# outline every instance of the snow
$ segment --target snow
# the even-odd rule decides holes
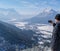
[[[24,26],[29,23],[26,22],[14,22],[15,26],[18,27],[23,27],[21,28],[26,27]]]
[[[28,29],[36,31],[36,33],[42,33],[46,35],[47,33],[47,35],[51,35],[53,30],[53,26],[45,24],[39,24],[29,25],[28,22],[15,22],[13,23],[17,26],[16,27],[24,29]],[[46,37],[45,35],[44,37]]]
[[[33,36],[38,38],[38,44],[43,45],[45,42],[50,43],[51,42],[51,39],[50,38],[51,38],[52,32],[53,31],[53,26],[47,24],[28,24],[28,22],[15,22],[14,24],[21,29],[22,28],[22,29],[26,29],[29,30],[29,29],[37,33],[37,34],[34,34]],[[35,40],[32,36],[32,40]],[[41,34],[41,33],[43,33]],[[39,35],[38,35],[39,34]]]
[[[36,33],[42,33],[46,35],[47,33],[47,35],[51,35],[53,30],[53,26],[45,24],[41,24],[29,25],[28,22],[15,22],[13,23],[17,26],[16,27],[23,29],[28,29],[36,31]],[[46,37],[45,35],[44,37]]]
[[[11,22],[16,21],[16,20],[17,19],[13,18],[9,20],[7,20]]]
[[[45,38],[49,38],[51,36],[47,35],[40,35]]]
[[[43,26],[40,26],[42,27],[38,26],[38,31],[39,29],[41,33],[47,34],[51,34],[53,30],[53,26],[47,25]]]
[[[45,44],[42,42],[37,42],[40,44]]]
[[[44,9],[44,11],[49,13],[52,9],[51,8],[48,8]]]
[[[53,27],[49,25],[44,25],[46,26],[42,26],[40,27],[39,25],[38,29],[42,30],[51,31],[52,33],[52,29]]]

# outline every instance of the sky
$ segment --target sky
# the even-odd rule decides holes
[[[60,10],[60,0],[0,0],[0,8],[6,8],[4,9],[12,8],[19,12],[20,14],[29,15],[33,15],[37,14],[42,10],[46,8],[51,8],[56,10]]]

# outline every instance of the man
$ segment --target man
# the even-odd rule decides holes
[[[53,31],[52,40],[52,48],[51,46],[52,50],[53,51],[60,51],[60,14],[57,14],[55,17],[55,22],[54,24],[51,20],[50,22],[54,27]]]

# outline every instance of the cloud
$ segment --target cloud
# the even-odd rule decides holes
[[[38,8],[35,4],[28,1],[20,1],[20,3],[24,6],[22,7],[29,8]]]
[[[26,4],[30,3],[27,1],[21,1],[22,3]]]
[[[6,1],[8,0],[2,0],[4,1],[0,0],[0,8],[13,8],[19,11],[19,12],[25,14],[23,13],[28,14],[36,14],[42,9],[46,8],[47,7],[52,7],[57,8],[60,9],[58,8],[59,4],[60,1],[58,0],[10,0]],[[2,1],[2,2],[1,3],[1,1]]]
[[[44,1],[43,4],[48,5],[58,5],[59,3],[59,1],[55,0],[47,0],[49,1]]]
[[[18,10],[20,14],[29,15],[36,15],[39,9],[39,7],[35,4],[28,1],[20,1],[20,3],[21,3],[23,7],[19,8],[22,9],[20,11]]]
[[[60,2],[56,0],[50,0],[52,1],[48,3],[52,5],[56,5]]]

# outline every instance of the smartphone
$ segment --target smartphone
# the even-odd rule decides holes
[[[52,20],[48,20],[48,23],[52,23],[53,21]]]

